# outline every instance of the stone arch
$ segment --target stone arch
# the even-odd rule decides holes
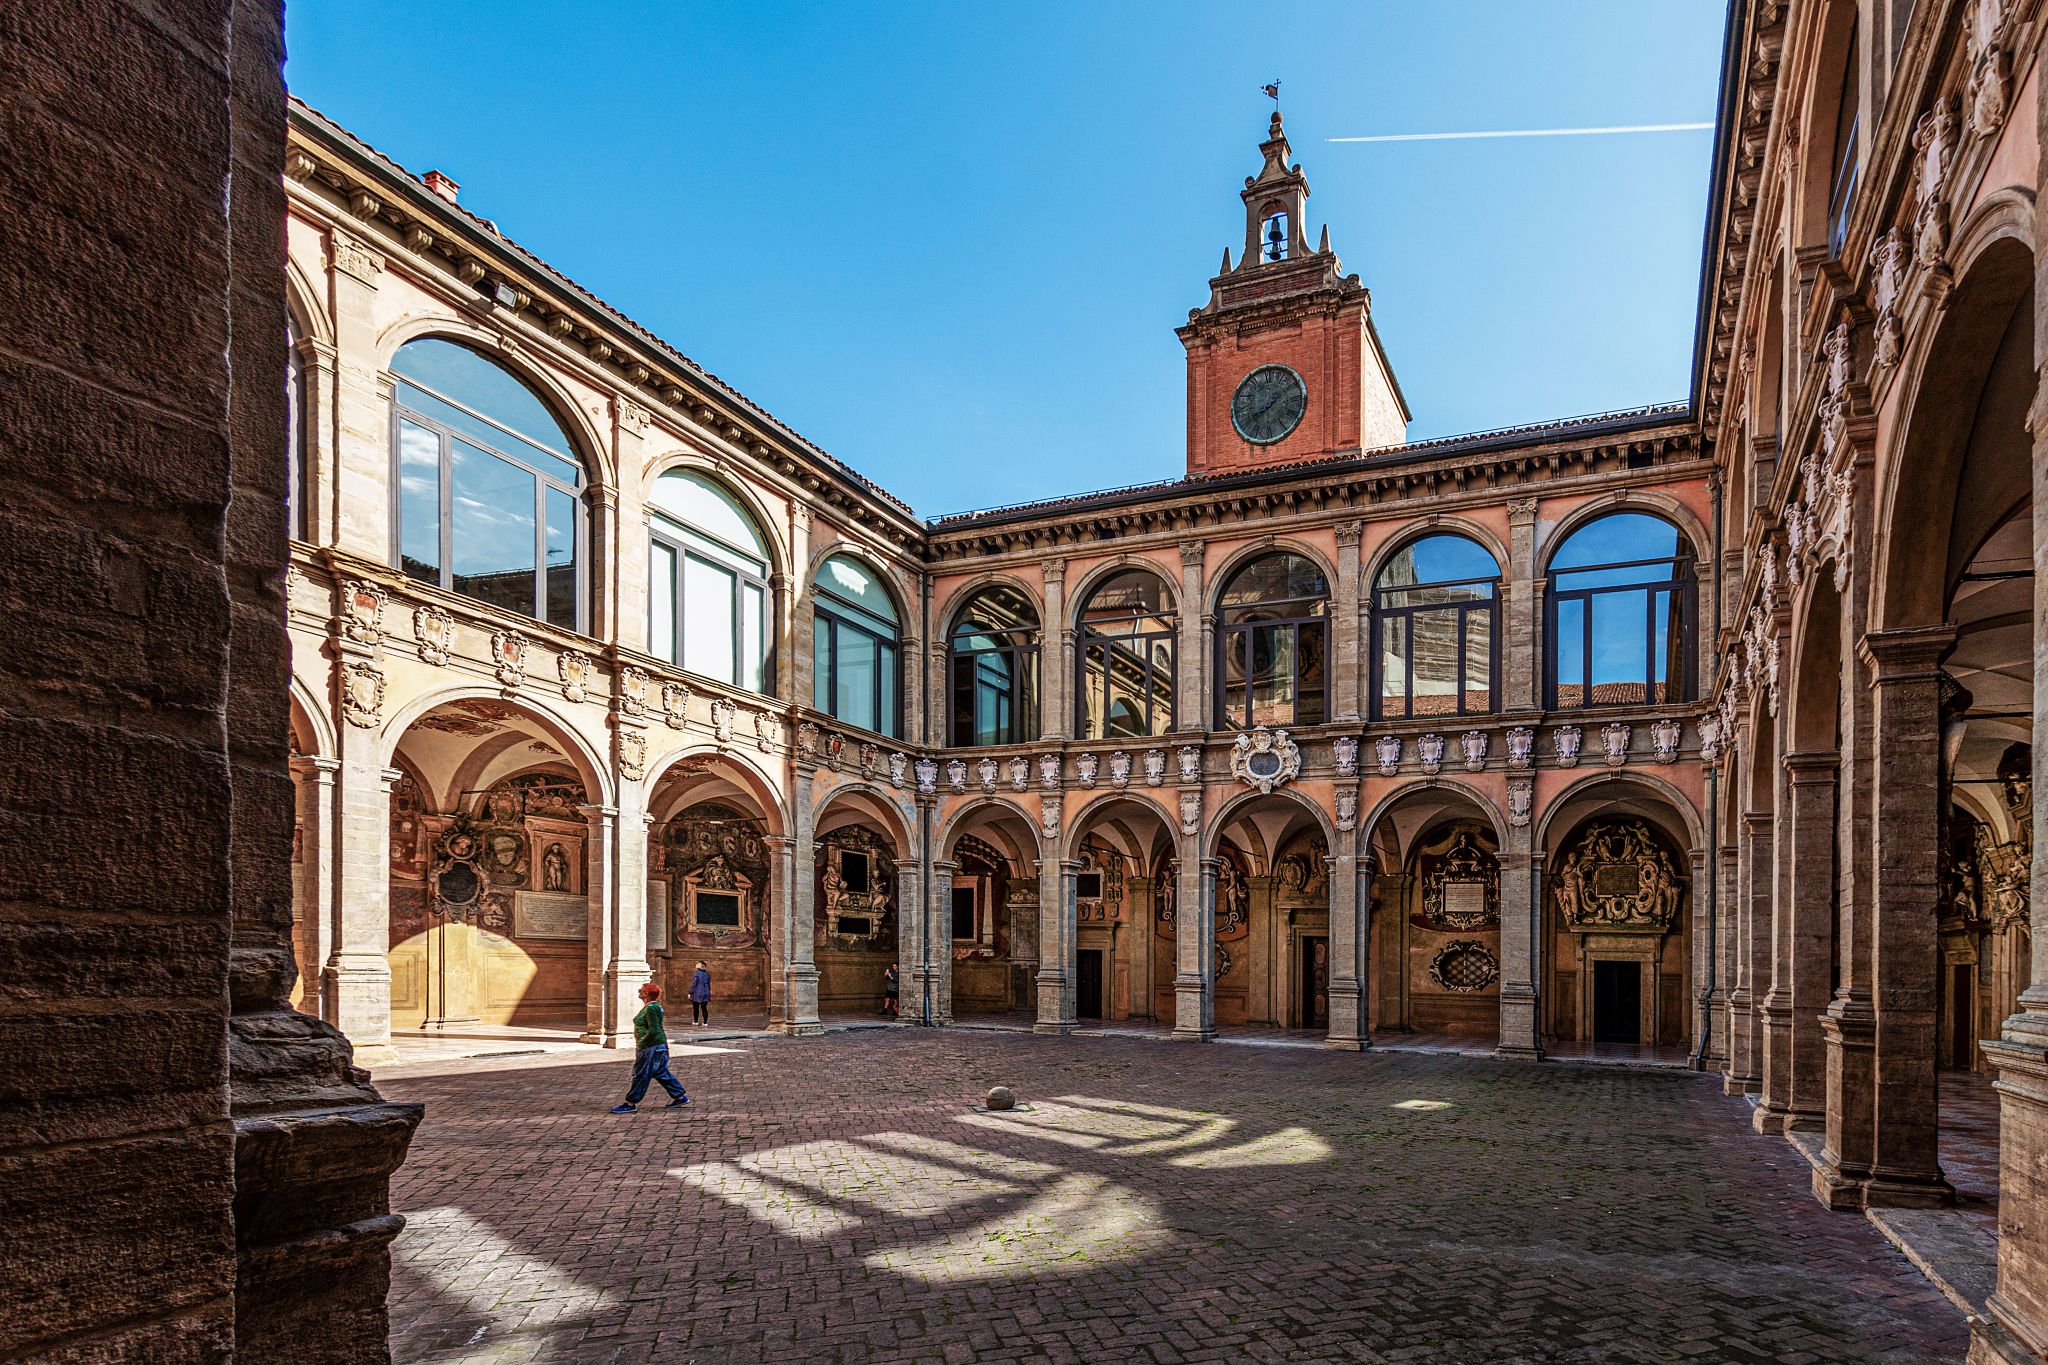
[[[1270,554],[1285,553],[1299,556],[1314,564],[1323,576],[1331,599],[1337,595],[1339,579],[1334,564],[1319,550],[1290,536],[1263,536],[1235,550],[1212,569],[1204,569],[1204,602],[1207,613],[1213,617],[1220,609],[1220,597],[1226,586],[1245,565]]]
[[[899,635],[906,634],[914,616],[914,592],[905,584],[900,567],[891,564],[867,544],[842,537],[812,544],[798,596],[808,602],[819,572],[826,561],[834,557],[845,557],[857,560],[870,570],[884,586],[899,614]]]
[[[1035,861],[1046,856],[1048,840],[1043,836],[1038,819],[1009,798],[995,795],[985,795],[964,803],[950,812],[935,830],[933,838],[934,851],[940,860],[950,860],[960,836],[981,817],[993,811],[1021,824],[1030,840],[1028,848],[1021,846],[1015,851],[1019,857],[1027,854]]]
[[[896,795],[876,784],[861,779],[836,784],[815,808],[812,820],[814,829],[824,830],[828,816],[837,815],[842,808],[850,808],[883,825],[887,834],[895,841],[898,858],[915,857],[918,843],[914,817],[906,813],[904,805]]]
[[[785,837],[791,826],[788,809],[782,794],[767,771],[736,746],[702,742],[686,743],[650,759],[642,789],[650,801],[660,784],[685,760],[700,759],[715,760],[716,766],[728,770],[723,776],[740,779],[733,782],[759,808],[772,836]],[[650,805],[648,813],[667,818]]]
[[[1135,790],[1111,790],[1093,793],[1087,803],[1068,813],[1067,826],[1061,845],[1061,857],[1073,858],[1084,837],[1116,810],[1122,808],[1134,809],[1150,815],[1162,825],[1170,842],[1176,838],[1176,814],[1162,802]]]
[[[503,335],[480,328],[467,320],[443,313],[411,312],[387,327],[374,342],[379,378],[388,385],[395,380],[389,365],[400,348],[407,342],[429,336],[439,336],[462,343],[504,367],[536,391],[565,428],[590,476],[589,489],[618,490],[619,475],[608,439],[567,386],[525,346],[508,345]]]
[[[701,475],[737,499],[760,531],[770,550],[770,577],[789,572],[793,558],[789,536],[786,504],[780,516],[772,514],[763,496],[753,484],[735,474],[728,461],[716,459],[692,450],[679,448],[645,464],[645,482],[641,491],[643,505],[651,506],[651,493],[661,477],[668,472],[683,470]]]
[[[1245,807],[1261,802],[1282,801],[1297,805],[1311,815],[1327,849],[1334,851],[1340,844],[1332,816],[1318,804],[1292,786],[1282,786],[1268,794],[1248,789],[1223,802],[1214,814],[1205,821],[1201,836],[1202,856],[1215,856],[1215,850],[1225,830]]]
[[[1603,789],[1634,789],[1648,801],[1667,807],[1674,820],[1665,831],[1688,857],[1710,849],[1702,817],[1691,799],[1671,782],[1652,773],[1624,769],[1592,771],[1551,796],[1532,830],[1534,847],[1539,850],[1548,849],[1559,832],[1568,832],[1573,819],[1583,818],[1583,803],[1598,797]]]
[[[1787,680],[1780,705],[1787,707],[1787,746],[1794,753],[1839,749],[1842,738],[1837,733],[1844,668],[1852,662],[1844,646],[1844,626],[1849,607],[1827,573],[1810,574],[1793,609]]]
[[[1370,852],[1373,838],[1383,821],[1417,792],[1431,791],[1446,793],[1471,803],[1490,824],[1501,847],[1506,847],[1508,824],[1497,804],[1483,791],[1464,782],[1441,776],[1424,776],[1405,780],[1384,794],[1360,823],[1356,838],[1357,850],[1361,857]]]
[[[1806,86],[1807,106],[1792,111],[1791,125],[1800,129],[1805,142],[1797,149],[1795,176],[1789,189],[1795,244],[1802,247],[1827,243],[1827,216],[1834,169],[1832,147],[1836,134],[1834,109],[1840,96],[1842,60],[1860,9],[1855,0],[1833,0],[1814,11],[1818,20],[1807,29],[1806,39],[1813,56],[1806,69],[1814,74]],[[1872,35],[1868,28],[1859,28],[1862,52],[1867,55]],[[1860,133],[1866,159],[1873,129],[1865,128]],[[1868,62],[1859,53],[1859,59],[1867,68]]]
[[[304,340],[331,347],[335,340],[332,319],[322,301],[324,294],[298,259],[288,253],[285,262],[285,272],[287,304]]]
[[[339,757],[338,736],[326,708],[302,679],[294,672],[289,681],[289,695],[294,715],[294,729],[301,728],[299,722],[303,720],[302,740],[312,746],[300,751],[311,755],[330,758]]]
[[[1039,622],[1040,644],[1043,649],[1047,628],[1043,593],[1032,588],[1023,576],[1008,571],[992,570],[976,575],[948,591],[942,603],[934,602],[935,622],[939,645],[949,644],[956,619],[963,605],[990,586],[1001,585],[1019,592],[1030,605]]]
[[[537,699],[523,694],[508,700],[500,689],[472,684],[460,684],[424,693],[396,711],[379,732],[379,756],[385,766],[391,766],[400,743],[414,723],[442,705],[473,699],[487,700],[512,706],[530,717],[546,734],[564,746],[564,752],[595,801],[607,805],[614,804],[616,791],[608,765],[574,724]]]
[[[1424,539],[1442,534],[1474,541],[1493,557],[1500,577],[1505,581],[1510,573],[1510,555],[1507,547],[1494,532],[1473,520],[1457,514],[1433,514],[1406,525],[1377,548],[1370,560],[1362,567],[1359,588],[1361,596],[1369,600],[1375,583],[1388,563],[1403,550]]]
[[[1169,611],[1178,618],[1180,610],[1179,589],[1170,572],[1150,557],[1128,552],[1089,567],[1074,585],[1064,604],[1066,619],[1061,626],[1071,632],[1079,632],[1082,607],[1098,586],[1109,578],[1126,571],[1146,572],[1159,581],[1164,589]]]
[[[1672,522],[1687,538],[1693,547],[1698,584],[1703,598],[1714,580],[1716,566],[1712,564],[1711,538],[1707,528],[1685,503],[1660,489],[1624,488],[1599,495],[1572,509],[1546,528],[1540,522],[1534,550],[1534,575],[1544,577],[1557,548],[1587,524],[1609,514],[1631,512],[1648,514]]]

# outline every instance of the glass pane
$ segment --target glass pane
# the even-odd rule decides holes
[[[1427,584],[1498,578],[1499,569],[1490,553],[1477,543],[1462,536],[1434,535],[1418,540],[1397,553],[1381,571],[1375,586],[1384,590]]]
[[[766,542],[746,508],[730,493],[709,478],[688,470],[670,470],[659,477],[649,498],[651,505],[686,527],[717,540],[726,547],[741,552],[752,572],[765,575],[769,563]]]
[[[1298,684],[1295,629],[1287,626],[1260,626],[1249,631],[1251,654],[1251,689],[1250,724],[1282,726],[1294,723]]]
[[[996,651],[974,655],[974,691],[973,696],[974,734],[973,743],[979,745],[1007,743],[1013,738],[1013,662],[1006,652]]]
[[[1321,724],[1327,717],[1327,698],[1325,668],[1326,625],[1318,622],[1297,627],[1299,682],[1294,724]]]
[[[848,723],[871,729],[876,728],[876,697],[879,679],[879,643],[876,637],[858,629],[848,628],[839,633],[838,639],[836,703],[831,713]]]
[[[1280,553],[1263,557],[1241,568],[1232,578],[1221,599],[1221,604],[1227,608],[1253,603],[1318,598],[1327,596],[1327,587],[1323,576],[1313,562],[1300,556]]]
[[[1585,604],[1583,599],[1560,599],[1556,611],[1556,637],[1554,642],[1556,703],[1561,707],[1574,707],[1586,704],[1584,645]]]
[[[1465,679],[1464,710],[1469,713],[1484,713],[1492,710],[1491,680],[1491,629],[1492,613],[1490,609],[1468,609],[1465,613]]]
[[[401,568],[414,579],[439,585],[440,578],[440,437],[436,432],[404,419],[399,420],[400,538]]]
[[[881,685],[878,722],[875,728],[882,734],[895,737],[897,733],[898,692],[897,687],[897,663],[898,647],[891,641],[883,645],[880,652],[880,673]]]
[[[767,611],[765,590],[758,585],[746,584],[741,588],[743,594],[740,647],[740,685],[753,691],[763,693],[768,692],[766,670]]]
[[[1410,715],[1406,679],[1408,617],[1401,615],[1388,615],[1380,618],[1379,627],[1381,634],[1380,668],[1381,672],[1380,699],[1382,717],[1390,719],[1404,718]]]
[[[546,490],[547,525],[546,532],[546,572],[547,618],[550,623],[572,630],[577,627],[576,554],[578,508],[575,496],[565,491],[551,487]]]
[[[736,610],[736,575],[691,553],[684,556],[683,645],[681,664],[687,669],[729,683],[736,683],[735,658],[737,633]]]
[[[1655,516],[1639,513],[1617,513],[1596,519],[1571,534],[1551,559],[1551,570],[1576,569],[1667,558],[1692,552],[1689,545],[1674,525]],[[1570,586],[1595,586],[1589,582]]]
[[[1247,709],[1246,654],[1249,632],[1242,630],[1231,630],[1224,634],[1222,644],[1224,670],[1223,701],[1224,724],[1241,728],[1245,726]]]
[[[954,654],[949,661],[950,675],[949,679],[951,730],[951,743],[956,746],[966,746],[975,743],[974,685],[977,656],[968,654]]]
[[[673,547],[659,542],[650,542],[650,627],[649,650],[655,656],[673,663],[681,663],[676,651],[676,622],[675,618],[677,554]]]
[[[552,457],[550,473],[571,483],[580,482],[580,469],[574,462],[574,446],[548,406],[521,380],[500,365],[468,347],[445,339],[428,337],[405,343],[393,358],[392,372],[416,382],[404,389],[432,403],[425,414],[491,446],[503,448],[503,434],[518,437],[521,448],[504,450],[520,459]],[[418,393],[417,384],[487,419],[487,424],[427,395]],[[402,393],[400,401],[413,401]]]
[[[1652,700],[1662,702],[1672,699],[1671,682],[1683,676],[1673,650],[1672,629],[1672,592],[1652,593],[1650,608],[1653,614],[1651,628],[1653,636],[1650,664],[1651,670]]]
[[[980,591],[963,608],[950,634],[957,648],[973,648],[975,638],[1007,644],[1031,644],[1039,621],[1035,609],[1022,594],[1006,585],[997,584]]]
[[[1079,698],[1079,710],[1082,739],[1103,738],[1104,713],[1107,703],[1108,682],[1106,656],[1109,646],[1102,640],[1091,640],[1085,646]]]
[[[871,618],[875,627],[895,627],[899,617],[892,600],[874,575],[866,566],[847,556],[836,555],[827,559],[818,571],[817,584],[820,589],[838,599],[843,606],[855,609]],[[894,635],[894,630],[877,630],[881,635]]]
[[[834,654],[834,628],[831,619],[821,612],[815,618],[812,651],[813,704],[816,709],[830,713],[832,709],[831,671]]]
[[[1410,618],[1413,679],[1413,714],[1420,716],[1440,716],[1456,714],[1459,704],[1461,680],[1458,654],[1460,611],[1455,608],[1416,611]]]
[[[1590,599],[1593,616],[1593,657],[1591,663],[1591,700],[1594,705],[1640,704],[1646,700],[1646,680],[1649,669],[1646,634],[1650,594],[1638,589],[1599,593]]]
[[[451,448],[451,536],[452,586],[458,592],[528,616],[536,616],[536,476],[457,437]]]

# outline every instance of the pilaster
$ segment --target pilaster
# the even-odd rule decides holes
[[[1176,1016],[1173,1037],[1180,1041],[1207,1042],[1216,1038],[1214,1015],[1215,898],[1220,859],[1198,857],[1194,838],[1185,838],[1178,859],[1178,883],[1176,899]]]
[[[339,861],[336,844],[337,779],[341,764],[333,758],[299,755],[291,759],[297,797],[301,864],[298,892],[305,924],[298,945],[304,954],[298,964],[304,987],[305,1010],[332,1024],[335,1018],[334,984],[329,969],[338,945],[335,885]]]
[[[1040,886],[1038,996],[1038,1011],[1034,1031],[1043,1034],[1068,1034],[1077,1026],[1074,983],[1077,966],[1077,919],[1076,880],[1081,864],[1078,860],[1043,857],[1039,860]]]
[[[1368,637],[1366,596],[1360,582],[1360,549],[1364,523],[1349,520],[1336,526],[1337,570],[1336,599],[1331,605],[1333,637],[1330,670],[1334,685],[1334,708],[1330,719],[1341,724],[1360,721],[1364,684],[1362,676],[1368,655],[1364,642]]]
[[[1360,858],[1347,847],[1333,853],[1329,860],[1329,941],[1330,967],[1327,1046],[1344,1050],[1362,1050],[1369,1046],[1367,983],[1367,946],[1370,940],[1371,857]]]

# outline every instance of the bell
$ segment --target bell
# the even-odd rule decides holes
[[[1282,215],[1276,215],[1268,220],[1268,232],[1266,236],[1266,260],[1277,261],[1285,258],[1285,239],[1281,225]]]

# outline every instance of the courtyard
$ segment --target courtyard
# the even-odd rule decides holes
[[[382,1093],[428,1107],[391,1197],[410,1222],[394,1246],[390,1325],[398,1361],[1577,1361],[1960,1362],[1969,1340],[1963,1316],[1863,1219],[1816,1208],[1807,1164],[1789,1144],[1750,1132],[1748,1103],[1722,1094],[1717,1078],[1672,1069],[1516,1062],[1412,1052],[1345,1054],[1305,1046],[1186,1046],[1129,1037],[1059,1039],[996,1031],[867,1029],[810,1038],[691,1038],[676,1027],[675,1067],[696,1103],[613,1118],[631,1054],[482,1042],[378,1071]],[[984,1113],[977,1099],[996,1082],[1016,1088],[1018,1111]]]

